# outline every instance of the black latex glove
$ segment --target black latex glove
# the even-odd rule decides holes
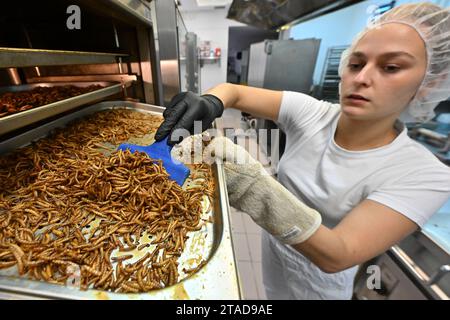
[[[224,108],[222,101],[214,95],[207,94],[199,96],[191,92],[182,92],[173,97],[169,105],[165,110],[163,114],[164,120],[158,129],[155,135],[155,140],[160,141],[170,134],[168,141],[169,145],[173,145],[182,141],[183,136],[176,140],[173,140],[171,136],[173,131],[177,129],[185,129],[189,131],[192,136],[194,133],[194,121],[202,121],[202,131],[204,131],[211,127],[211,125],[216,118],[222,115]]]

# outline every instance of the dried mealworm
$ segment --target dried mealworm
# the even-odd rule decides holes
[[[119,252],[127,252],[135,250],[137,246],[135,245],[130,246],[125,248],[121,248],[120,247]]]
[[[20,272],[25,272],[37,279],[46,279],[51,282],[64,282],[64,266],[71,261],[94,268],[98,275],[90,273],[84,266],[81,287],[86,290],[93,282],[105,290],[142,291],[162,287],[177,281],[176,260],[185,246],[187,232],[201,229],[202,201],[206,194],[212,201],[214,186],[210,167],[203,165],[194,165],[191,180],[199,179],[193,189],[183,189],[169,179],[161,161],[154,161],[144,154],[114,151],[108,145],[125,142],[132,136],[140,136],[156,130],[163,118],[122,110],[113,110],[93,115],[88,119],[73,123],[62,130],[58,129],[49,137],[0,158],[0,255],[3,265],[17,264]],[[133,264],[122,268],[119,260],[117,276],[112,275],[111,253],[117,249],[131,250],[137,246],[141,250],[150,244],[137,244],[143,230],[158,247]],[[81,230],[91,223],[95,217],[101,217],[103,221],[85,237]],[[21,251],[11,249],[6,243],[16,245]],[[124,249],[120,240],[121,235],[128,247]],[[104,151],[113,151],[109,157],[104,156]]]
[[[123,261],[129,259],[133,257],[133,255],[129,254],[127,255],[120,256],[114,257],[111,258],[111,259],[116,262],[121,261]]]
[[[4,261],[6,262],[0,261],[0,269],[7,268],[14,266],[16,263],[16,261]]]
[[[24,267],[22,259],[24,255],[24,253],[20,247],[18,245],[14,244],[10,244],[8,245],[16,260],[19,273],[21,276],[24,272]]]
[[[83,270],[85,271],[96,276],[100,276],[103,274],[100,271],[93,268],[87,265],[83,265],[81,268],[82,272]]]
[[[98,281],[98,282],[95,283],[95,287],[101,287],[106,281],[113,273],[113,270],[110,270],[102,276]]]
[[[145,243],[143,244],[142,244],[137,248],[139,251],[150,246],[150,244],[149,243]]]

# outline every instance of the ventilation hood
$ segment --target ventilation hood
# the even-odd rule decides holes
[[[231,5],[228,12],[227,18],[235,20],[255,27],[271,30],[276,30],[287,24],[293,24],[308,20],[357,3],[364,0],[343,0],[341,1],[325,0],[239,0],[234,0]]]

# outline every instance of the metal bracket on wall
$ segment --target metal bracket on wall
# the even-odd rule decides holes
[[[269,56],[272,52],[272,45],[271,41],[266,41],[265,43],[265,47],[264,49],[265,51]]]

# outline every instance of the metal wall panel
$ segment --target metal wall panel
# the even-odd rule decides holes
[[[252,44],[250,47],[250,54],[248,70],[248,85],[250,86],[264,88],[264,84],[266,65],[267,55],[264,49],[265,47],[265,42],[259,42],[261,43]]]
[[[320,39],[306,39],[304,40],[267,40],[263,42],[251,45],[248,78],[248,84],[251,86],[275,90],[284,90],[295,91],[309,94],[311,89],[314,70],[320,43]],[[258,142],[262,149],[271,160],[272,169],[276,170],[279,159],[284,152],[285,138],[284,134],[272,129],[277,129],[277,125],[273,121],[261,119],[258,119],[256,128],[258,131]],[[263,133],[262,129],[267,130],[267,134]]]
[[[189,31],[186,35],[186,75],[185,73],[186,81],[186,88],[182,88],[182,90],[186,90],[194,92],[199,94],[199,79],[200,75],[199,62],[199,58],[197,44],[197,35]]]
[[[310,92],[315,65],[320,44],[320,40],[316,39],[305,39],[303,40],[289,40],[267,41],[265,49],[267,53],[267,64],[264,81],[264,87],[269,89],[282,90],[291,90],[306,93]]]
[[[178,41],[177,18],[175,2],[173,1],[168,1],[156,0],[151,3],[152,7],[152,18],[154,30],[155,42],[157,42],[156,49],[158,58],[160,62],[159,66],[162,85],[162,99],[159,103],[167,106],[173,96],[181,91],[179,68],[179,54]]]

